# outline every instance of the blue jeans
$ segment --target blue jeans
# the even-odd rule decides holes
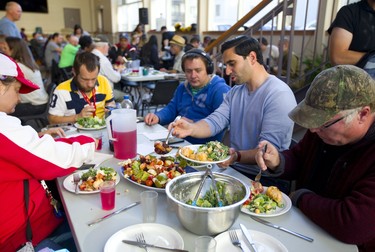
[[[38,251],[42,249],[47,247],[53,250],[57,250],[65,248],[66,249],[70,251],[68,252],[76,252],[77,250],[74,240],[71,233],[70,228],[66,219],[65,219],[63,223],[48,237],[40,242],[35,248],[35,251]]]

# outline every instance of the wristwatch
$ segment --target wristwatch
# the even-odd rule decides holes
[[[240,162],[241,158],[241,154],[237,149],[236,151],[237,157],[236,162]]]

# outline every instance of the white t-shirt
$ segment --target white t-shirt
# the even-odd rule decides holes
[[[39,86],[39,89],[36,90],[32,92],[25,94],[20,94],[21,103],[30,103],[33,105],[39,105],[46,104],[48,101],[48,95],[44,87],[43,81],[42,78],[41,73],[38,69],[34,72],[29,68],[23,64],[22,63],[18,63],[25,76],[25,78],[31,81]]]

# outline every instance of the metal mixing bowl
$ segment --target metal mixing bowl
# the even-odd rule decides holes
[[[188,230],[199,235],[215,235],[224,231],[225,231],[231,227],[239,215],[241,206],[250,197],[250,189],[245,183],[234,177],[219,173],[214,173],[215,182],[224,182],[226,185],[226,191],[231,195],[238,193],[240,200],[233,204],[221,207],[215,207],[209,208],[194,206],[184,203],[191,199],[192,201],[203,178],[204,172],[196,172],[194,173],[189,173],[175,178],[169,182],[166,187],[166,193],[170,204],[174,206],[177,216],[182,225]],[[210,189],[211,183],[211,177],[207,177],[200,195],[205,195],[205,192]]]

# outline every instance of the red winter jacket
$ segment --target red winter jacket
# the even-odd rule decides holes
[[[33,244],[35,245],[45,238],[60,224],[62,220],[55,217],[51,206],[44,190],[39,181],[43,179],[48,180],[71,173],[85,161],[88,161],[93,158],[95,148],[94,139],[84,136],[80,136],[73,138],[60,139],[56,142],[49,134],[39,138],[37,132],[28,126],[22,126],[19,119],[0,112],[0,169],[1,173],[0,180],[0,251],[5,252],[9,251],[13,252],[26,242],[26,212],[25,207],[23,179],[29,179],[29,214],[33,236]]]

